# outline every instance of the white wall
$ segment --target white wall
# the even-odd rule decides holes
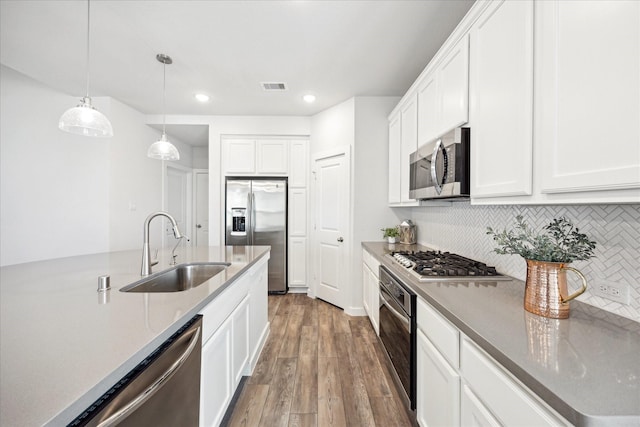
[[[192,158],[193,156],[192,164],[193,169],[209,169],[209,147],[207,146],[203,147],[197,146],[192,148]]]
[[[67,109],[76,105],[79,100],[51,89],[5,66],[0,66],[0,216],[0,264],[4,265],[104,251],[108,250],[109,210],[108,201],[109,139],[86,138],[62,132],[57,128],[60,115]],[[108,101],[94,99],[100,110],[108,105]]]
[[[387,116],[399,100],[399,97],[355,97],[328,109],[312,117],[311,126],[310,151],[313,155],[336,147],[345,146],[351,147],[350,218],[350,229],[345,242],[345,251],[348,267],[345,272],[344,308],[347,313],[353,315],[365,315],[362,300],[361,242],[367,240],[381,240],[380,227],[399,222],[391,209],[387,207],[388,169],[388,133]],[[310,196],[312,213],[316,208],[313,204],[314,194]],[[314,259],[312,235],[310,259]],[[313,263],[309,268],[314,269]]]

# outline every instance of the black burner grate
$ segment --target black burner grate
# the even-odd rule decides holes
[[[485,264],[459,255],[448,252],[434,251],[402,251],[392,253],[392,255],[398,254],[402,255],[411,261],[415,263],[413,270],[421,276],[448,277],[457,277],[500,276],[494,267]]]

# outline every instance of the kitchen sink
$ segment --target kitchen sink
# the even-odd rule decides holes
[[[182,264],[165,271],[159,272],[128,285],[120,289],[121,292],[142,292],[146,293],[167,292],[181,292],[198,286],[205,282],[226,269],[231,263],[198,263]]]

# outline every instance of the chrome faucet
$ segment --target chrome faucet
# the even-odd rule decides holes
[[[176,265],[177,263],[177,256],[178,256],[175,252],[177,248],[180,244],[183,238],[187,242],[191,241],[190,240],[187,236],[183,235],[179,238],[178,238],[176,243],[172,250],[172,255],[170,263],[170,265]]]
[[[180,239],[183,237],[173,216],[165,212],[159,211],[149,215],[146,219],[144,225],[144,233],[143,250],[141,272],[141,276],[147,276],[151,274],[151,268],[152,266],[149,245],[149,226],[152,219],[158,216],[164,216],[171,221],[174,235],[176,239]]]

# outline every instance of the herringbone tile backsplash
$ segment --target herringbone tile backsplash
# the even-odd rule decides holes
[[[421,207],[399,212],[410,215],[417,226],[418,239],[419,243],[455,253],[493,265],[502,273],[524,280],[526,275],[526,262],[518,255],[501,255],[494,253],[495,243],[491,236],[486,235],[487,225],[499,230],[512,227],[516,216],[520,213],[534,229],[541,229],[553,219],[565,216],[584,233],[597,242],[596,257],[586,261],[573,262],[572,266],[582,271],[588,280],[588,289],[578,300],[636,321],[640,322],[640,205],[604,205],[538,206],[473,206],[466,202],[455,202],[449,207]],[[592,292],[598,285],[607,283],[627,283],[630,289],[630,304],[626,305],[597,296]]]

